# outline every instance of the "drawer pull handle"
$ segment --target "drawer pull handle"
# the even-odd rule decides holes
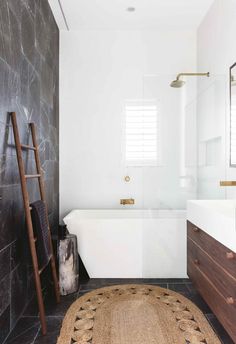
[[[233,297],[227,297],[226,299],[226,303],[229,305],[233,305],[235,303],[235,299],[234,301]]]
[[[195,232],[199,232],[199,228],[198,227],[194,227],[193,230]]]
[[[226,255],[227,259],[234,259],[235,257],[234,253],[232,252],[227,252]]]
[[[198,259],[195,259],[194,262],[195,265],[199,265],[200,263]]]

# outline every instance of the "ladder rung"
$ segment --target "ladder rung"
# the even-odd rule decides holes
[[[32,175],[25,175],[26,180],[27,179],[34,178],[40,178],[41,176],[41,174],[36,174]]]
[[[22,149],[33,150],[35,151],[37,149],[35,147],[23,144],[21,144],[21,147]]]
[[[41,274],[45,269],[48,265],[48,263],[49,263],[52,257],[52,255],[50,255],[49,260],[49,262],[45,265],[39,270],[39,274]]]

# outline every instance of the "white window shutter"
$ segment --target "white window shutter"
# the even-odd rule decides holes
[[[156,166],[160,164],[160,119],[156,101],[127,101],[125,107],[125,158],[127,166]]]

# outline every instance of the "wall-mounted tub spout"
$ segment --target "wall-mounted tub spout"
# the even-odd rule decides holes
[[[131,205],[135,204],[135,200],[131,198],[132,199],[120,199],[120,204],[123,205]]]

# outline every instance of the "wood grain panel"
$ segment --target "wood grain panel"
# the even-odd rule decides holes
[[[209,255],[211,256],[213,260],[234,277],[236,278],[236,254],[213,238],[196,226],[188,221],[187,226],[188,237],[191,239],[199,246]]]
[[[236,309],[231,305],[227,304],[224,298],[218,292],[214,285],[208,277],[202,272],[198,266],[196,266],[192,258],[188,256],[188,274],[194,284],[196,288],[205,300],[209,306],[215,314],[221,323],[232,338],[236,344]]]
[[[196,268],[200,269],[211,281],[213,283],[219,294],[221,294],[225,301],[232,303],[232,307],[234,307],[236,312],[236,280],[227,272],[223,269],[211,259],[209,255],[207,254],[200,248],[189,238],[188,239],[187,244],[187,248],[188,260],[190,260],[191,264],[195,264]],[[233,304],[232,299],[234,302]]]

